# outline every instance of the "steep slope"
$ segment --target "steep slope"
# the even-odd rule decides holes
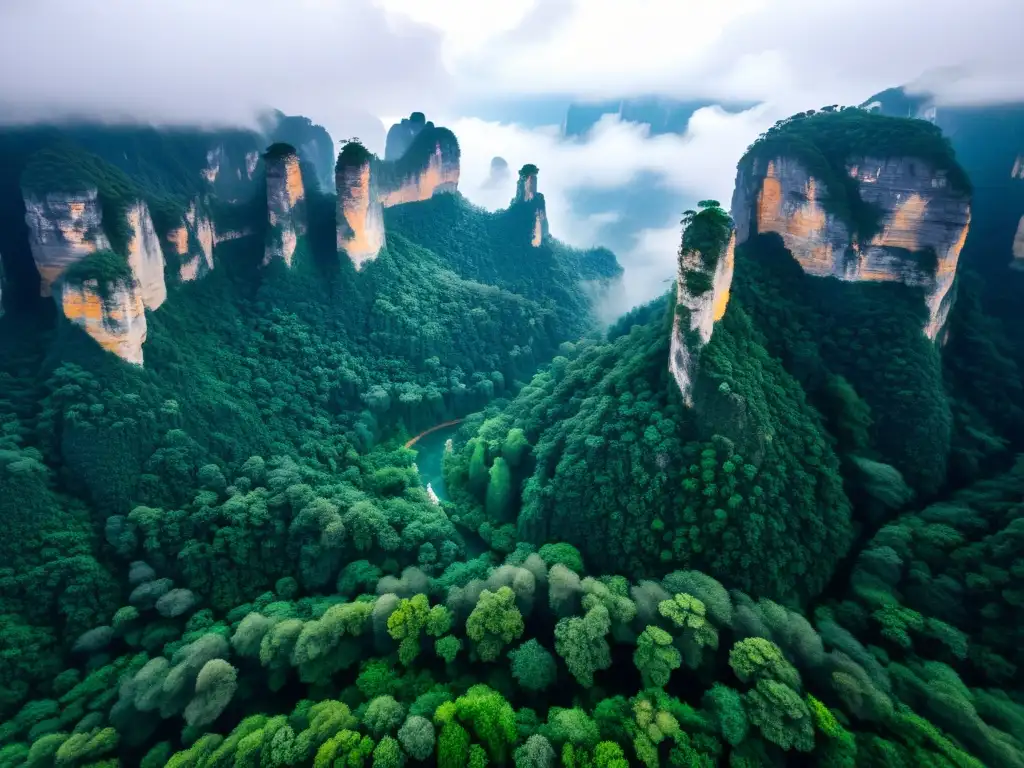
[[[533,460],[514,470],[519,535],[533,542],[564,538],[604,568],[620,567],[637,576],[680,562],[764,595],[812,597],[822,589],[851,541],[850,497],[875,516],[894,499],[876,499],[878,477],[891,476],[926,494],[942,487],[954,437],[953,417],[944,382],[939,346],[953,301],[957,261],[970,221],[970,184],[937,130],[925,123],[881,117],[852,109],[798,115],[780,123],[751,147],[738,166],[732,221],[712,200],[685,214],[676,293],[667,316],[651,316],[641,328],[606,345],[586,345],[536,379],[500,416],[481,425],[452,464],[450,487],[461,488],[468,503],[483,502],[488,483],[478,468],[491,466],[511,432],[521,432],[533,447]],[[905,487],[893,498],[905,501]]]

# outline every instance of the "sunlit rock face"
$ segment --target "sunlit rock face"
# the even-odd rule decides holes
[[[354,164],[339,164],[336,175],[336,184],[338,192],[338,225],[337,248],[346,252],[357,270],[361,269],[364,264],[375,259],[385,244],[385,236],[382,206],[373,172],[371,159],[367,158]]]
[[[777,157],[767,162],[756,159],[740,168],[731,208],[737,227],[737,244],[743,244],[753,233],[779,233],[787,249],[808,274],[824,277],[829,276],[848,281],[890,281],[924,287],[929,316],[923,332],[933,340],[940,335],[950,308],[957,263],[968,232],[971,212],[968,197],[951,189],[943,172],[937,171],[920,158],[858,158],[847,164],[847,173],[857,181],[861,199],[883,211],[881,231],[868,242],[859,242],[845,223],[827,211],[823,202],[827,194],[823,184],[793,158]],[[916,255],[933,250],[937,267],[933,275]]]
[[[212,221],[204,214],[200,213],[197,201],[193,200],[183,217],[181,224],[168,233],[167,238],[179,258],[179,277],[182,282],[191,282],[212,271],[214,267],[213,250],[217,238]]]
[[[298,240],[306,231],[306,217],[304,207],[305,194],[298,156],[293,148],[289,148],[266,158],[267,202],[270,233],[265,251],[264,264],[268,264],[275,259],[280,259],[290,268],[292,264]]]
[[[142,346],[146,339],[147,327],[144,304],[141,291],[135,282],[121,281],[109,286],[102,293],[96,280],[88,280],[80,285],[73,285],[63,281],[60,285],[60,304],[62,312],[69,321],[81,327],[104,349],[117,355],[129,363],[141,366],[143,362]]]
[[[457,191],[460,174],[459,160],[446,155],[439,141],[430,154],[424,167],[413,169],[403,174],[392,184],[390,189],[382,190],[381,205],[386,208],[401,204],[424,201],[439,193],[453,193]]]
[[[385,161],[395,161],[404,156],[414,140],[426,125],[425,116],[422,112],[413,112],[409,118],[404,118],[398,123],[392,125],[387,134],[385,150]]]
[[[96,250],[109,247],[109,241],[102,229],[102,214],[97,190],[93,188],[76,193],[53,193],[40,196],[33,194],[25,194],[26,217],[31,252],[40,276],[40,292],[42,296],[52,296],[52,285],[68,267]]]
[[[128,245],[128,263],[136,278],[143,303],[146,309],[154,310],[160,307],[166,299],[167,294],[164,276],[164,255],[147,206],[145,202],[139,201],[128,208],[126,215],[130,233]]]
[[[687,405],[692,405],[692,392],[699,350],[710,341],[715,325],[724,315],[728,304],[735,263],[736,232],[734,231],[723,251],[717,258],[713,267],[705,266],[705,260],[699,252],[687,253],[680,257],[677,275],[676,296],[677,306],[686,308],[686,312],[677,310],[674,320],[670,351],[669,368]],[[710,279],[711,288],[699,294],[691,291],[686,277],[688,273],[701,273]]]

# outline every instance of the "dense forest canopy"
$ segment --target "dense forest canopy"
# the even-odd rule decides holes
[[[944,346],[922,335],[922,291],[911,285],[819,279],[804,273],[777,235],[758,235],[737,248],[727,307],[699,356],[690,406],[667,368],[673,326],[685,308],[674,291],[598,329],[591,302],[622,271],[613,253],[533,237],[542,194],[490,214],[451,190],[384,210],[386,246],[357,271],[337,242],[338,204],[329,172],[370,162],[385,184],[460,153],[455,135],[413,112],[416,134],[397,161],[380,161],[355,138],[325,157],[325,130],[308,119],[270,113],[261,133],[26,127],[0,133],[0,248],[9,271],[0,326],[0,706],[0,766],[252,766],[623,768],[627,766],[1024,767],[1024,693],[1020,673],[1024,464],[1017,460],[1024,407],[1017,355],[983,301],[987,277],[962,264]],[[135,280],[119,215],[130,201],[148,202],[166,261],[167,301],[147,315],[144,368],[106,352],[38,292],[23,196],[78,190],[96,187],[110,244],[78,260],[58,279],[78,284]],[[835,185],[833,202],[858,217],[843,165],[855,153],[925,157],[965,190],[971,185],[941,133],[925,123],[830,108],[777,124],[740,160],[791,152]],[[264,259],[268,217],[265,165],[296,151],[306,199],[292,261]],[[683,215],[678,255],[713,274],[732,236],[731,218],[714,199]],[[184,280],[171,233],[186,216],[202,214],[219,234],[211,272]],[[423,484],[415,435],[438,424],[452,432],[442,451],[447,494]],[[682,269],[683,289],[696,298],[712,290]]]

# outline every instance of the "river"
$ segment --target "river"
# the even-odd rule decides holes
[[[453,436],[459,428],[459,422],[455,421],[440,425],[419,435],[408,442],[405,446],[417,451],[416,464],[424,484],[429,484],[440,500],[448,500],[442,471],[444,451],[446,441]]]

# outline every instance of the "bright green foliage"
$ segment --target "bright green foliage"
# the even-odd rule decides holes
[[[379,741],[373,752],[373,764],[374,768],[400,768],[404,761],[405,757],[397,740],[390,736],[386,736]]]
[[[744,682],[755,682],[761,679],[771,679],[794,688],[799,687],[800,679],[798,672],[784,657],[779,647],[772,642],[759,637],[743,639],[733,645],[729,655],[729,663],[738,678]]]
[[[437,656],[449,664],[454,661],[462,647],[462,640],[452,635],[447,635],[435,641],[435,651]]]
[[[662,687],[668,683],[672,671],[679,668],[682,662],[682,658],[678,650],[672,645],[673,637],[659,627],[649,626],[637,638],[637,648],[633,657],[634,663],[641,672],[645,687],[655,686]]]
[[[661,601],[658,606],[659,614],[671,622],[683,652],[683,659],[690,668],[700,667],[704,647],[714,650],[718,647],[718,630],[707,620],[705,604],[689,594],[676,594],[672,600]]]
[[[785,750],[811,751],[814,747],[814,729],[809,709],[798,693],[785,684],[769,678],[763,678],[757,681],[756,687],[744,695],[744,702],[751,724],[760,729],[762,737]]]
[[[419,594],[410,599],[403,599],[400,605],[387,619],[387,627],[389,635],[394,639],[400,641],[399,648],[399,660],[407,666],[413,662],[420,652],[420,635],[426,624],[430,610],[427,595]]]
[[[488,754],[493,761],[499,764],[506,760],[516,739],[515,714],[510,704],[498,693],[485,685],[475,685],[452,704],[455,718],[468,727],[476,738],[486,749]]]
[[[577,574],[582,574],[584,569],[583,559],[578,549],[570,544],[563,542],[543,544],[538,553],[549,567],[559,563]]]
[[[464,768],[468,759],[470,740],[469,735],[465,728],[452,720],[443,724],[438,742],[438,768]]]
[[[361,768],[370,764],[370,756],[375,753],[374,743],[369,737],[361,735],[357,732],[345,729],[332,736],[321,744],[317,751],[313,764],[315,768],[323,768],[340,765],[350,768]],[[283,766],[288,763],[279,763]]]
[[[543,691],[554,683],[557,673],[556,663],[553,655],[534,638],[509,652],[512,674],[522,687],[532,691]]]
[[[607,669],[611,664],[610,646],[605,638],[611,627],[610,620],[607,609],[599,605],[588,611],[584,617],[576,617],[561,619],[555,627],[555,650],[564,659],[569,670],[580,684],[589,688],[594,684],[593,676],[596,671]]]
[[[466,623],[466,633],[474,642],[474,649],[482,661],[495,661],[504,647],[522,635],[524,628],[523,618],[515,603],[515,594],[510,587],[502,587],[495,592],[482,591],[476,605]]]
[[[825,738],[826,743],[822,749],[823,753],[821,764],[827,768],[852,768],[856,765],[857,749],[857,744],[852,734],[840,725],[832,711],[820,701],[808,694],[806,699],[816,731]]]

